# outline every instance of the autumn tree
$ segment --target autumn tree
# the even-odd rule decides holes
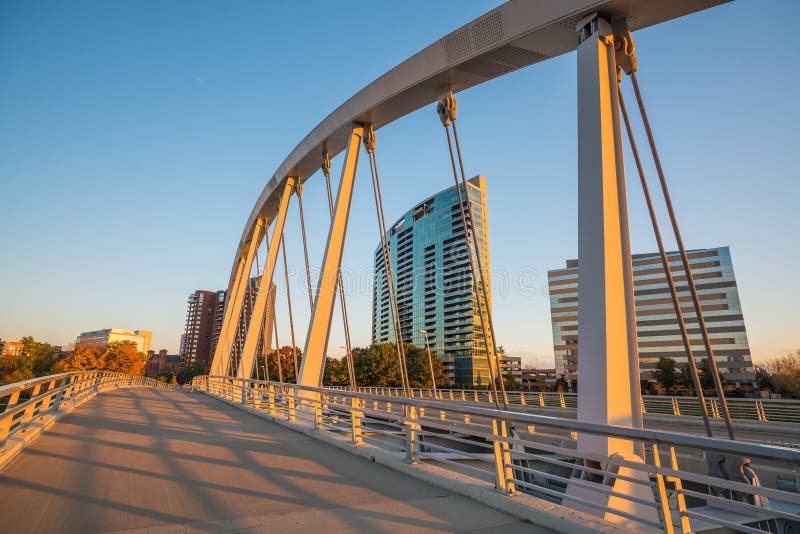
[[[105,347],[78,346],[73,353],[58,363],[57,367],[58,371],[62,372],[88,370],[106,370],[140,376],[144,374],[146,362],[146,356],[138,350],[136,343],[128,341],[110,343]]]
[[[789,354],[768,360],[757,366],[756,371],[760,384],[782,395],[793,397],[800,397],[800,349],[794,354]]]
[[[48,343],[38,342],[31,336],[26,336],[20,340],[23,346],[19,355],[8,355],[0,358],[0,378],[9,383],[17,382],[51,374],[58,349]]]

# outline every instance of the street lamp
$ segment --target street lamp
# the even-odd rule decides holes
[[[427,329],[422,329],[418,331],[425,336],[425,340],[427,351],[432,382],[433,385],[434,397],[438,398],[434,372],[432,363],[432,359],[429,342]]]

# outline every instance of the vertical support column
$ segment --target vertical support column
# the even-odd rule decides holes
[[[278,210],[271,239],[269,240],[268,253],[259,284],[256,298],[247,330],[244,346],[236,374],[239,379],[250,379],[256,354],[257,344],[261,334],[260,330],[265,313],[279,251],[285,223],[288,205],[296,180],[292,177],[288,177],[283,187]]]
[[[628,238],[623,233],[619,189],[622,153],[618,152],[620,133],[613,38],[611,26],[606,20],[593,17],[580,29],[582,41],[577,48],[578,74],[578,195],[579,267],[580,271],[578,337],[579,341],[578,362],[579,382],[578,417],[579,421],[631,426],[632,414],[630,390],[628,319],[626,292],[625,264],[630,262],[630,256],[625,258],[623,242]],[[598,436],[580,435],[578,449],[610,456],[616,453],[632,453],[630,443]]]
[[[235,276],[228,289],[226,300],[222,327],[210,369],[209,375],[225,375],[228,369],[231,349],[235,336],[245,292],[249,281],[253,258],[262,238],[263,219],[259,218],[255,223],[246,254],[239,257]]]
[[[635,342],[635,320],[627,216],[613,29],[608,21],[593,15],[579,22],[580,43],[577,49],[578,77],[578,196],[579,266],[580,274],[578,330],[578,421],[631,427],[634,423],[634,410],[640,410],[639,398],[633,399],[630,360],[636,352]],[[584,473],[582,486],[568,485],[567,495],[649,519],[658,520],[655,508],[590,489],[590,484],[604,485],[591,474]],[[578,433],[578,453],[591,453],[609,457],[642,462],[631,440]],[[641,481],[641,485],[629,480],[614,479],[611,489],[619,495],[627,495],[644,502],[655,501],[645,472],[621,466],[618,474]],[[625,523],[626,519],[576,502],[570,507],[601,516],[614,523]],[[604,462],[584,460],[584,465],[607,470]]]
[[[318,387],[320,383],[327,347],[335,299],[336,285],[341,265],[344,244],[350,209],[361,141],[364,130],[362,125],[354,125],[348,142],[342,174],[331,223],[325,252],[306,339],[300,372],[297,383],[306,386]]]

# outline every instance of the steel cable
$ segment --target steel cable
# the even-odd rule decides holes
[[[297,348],[295,338],[291,297],[288,269],[288,265],[285,244],[285,240],[283,236],[281,236],[281,244],[284,268],[287,297],[288,312],[289,317],[292,348],[295,376],[295,380],[297,383],[299,376],[298,363]]]
[[[671,271],[670,264],[665,248],[649,188],[631,125],[621,89],[618,85],[619,105],[624,121],[631,149],[635,162],[649,213],[651,223],[661,258],[672,301],[688,360],[693,383],[697,392],[706,431],[709,437],[713,437],[713,432],[693,353],[689,336],[684,319],[678,294]]]
[[[661,188],[680,255],[695,311],[712,374],[712,378],[719,398],[728,434],[731,440],[736,439],[725,394],[721,381],[710,338],[706,325],[699,296],[691,269],[689,259],[682,238],[663,169],[656,145],[635,72],[630,72],[630,77],[658,176]]]
[[[401,380],[405,395],[410,397],[410,385],[408,379],[399,313],[399,309],[396,300],[396,293],[391,265],[390,250],[386,230],[383,206],[376,161],[374,153],[375,147],[375,137],[373,128],[370,124],[363,141],[369,157],[371,175],[378,223],[378,227],[381,243],[381,248],[390,306],[394,329],[398,360],[401,376]]]

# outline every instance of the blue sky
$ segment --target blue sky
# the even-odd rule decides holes
[[[16,339],[27,334],[57,344],[68,344],[82,331],[108,327],[153,330],[154,347],[177,351],[189,292],[224,287],[242,227],[258,194],[283,158],[317,122],[364,85],[428,44],[498,4],[476,0],[385,2],[318,3],[238,1],[36,2],[0,1],[0,251],[0,338]],[[800,196],[797,95],[800,50],[794,24],[800,14],[798,2],[742,0],[636,33],[640,77],[688,247],[730,245],[754,359],[762,359],[800,348],[797,200]],[[511,280],[506,291],[495,281],[494,311],[498,340],[528,363],[549,364],[553,356],[545,273],[577,254],[576,71],[574,54],[568,54],[459,94],[459,122],[468,173],[486,175],[493,275]],[[417,201],[452,184],[445,141],[432,105],[379,131],[378,154],[387,218],[392,222]],[[367,167],[361,165],[345,256],[354,344],[369,343],[371,290],[370,257],[378,238]],[[321,174],[307,183],[304,195],[312,265],[319,265],[328,216]],[[307,315],[296,209],[293,205],[287,235],[296,323],[305,325]],[[628,165],[633,252],[655,250],[642,198]],[[344,343],[338,317],[330,344],[332,354]],[[285,313],[278,318],[282,340],[289,340]]]

